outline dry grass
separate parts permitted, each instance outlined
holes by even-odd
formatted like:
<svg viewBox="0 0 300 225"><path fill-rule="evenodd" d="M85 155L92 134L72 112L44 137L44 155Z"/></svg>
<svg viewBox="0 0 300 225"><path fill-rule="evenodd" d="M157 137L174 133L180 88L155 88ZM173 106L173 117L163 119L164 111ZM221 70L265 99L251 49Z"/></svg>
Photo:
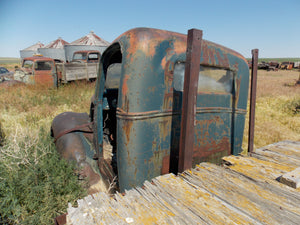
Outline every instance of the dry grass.
<svg viewBox="0 0 300 225"><path fill-rule="evenodd" d="M94 90L94 83L74 83L69 85L60 87L59 89L46 89L41 86L16 86L0 89L0 110L1 114L0 119L5 134L11 133L10 130L15 130L17 124L28 129L32 128L43 127L46 129L50 129L50 124L54 117L60 113L67 111L84 112L89 112L90 100Z"/></svg>
<svg viewBox="0 0 300 225"><path fill-rule="evenodd" d="M272 71L258 70L257 90L257 94L255 126L254 145L254 149L276 142L286 140L300 141L300 115L295 108L300 105L300 86L295 86L296 81L299 79L300 72L296 71ZM248 120L246 120L246 129L245 129L243 146L244 152L247 148L248 135Z"/></svg>

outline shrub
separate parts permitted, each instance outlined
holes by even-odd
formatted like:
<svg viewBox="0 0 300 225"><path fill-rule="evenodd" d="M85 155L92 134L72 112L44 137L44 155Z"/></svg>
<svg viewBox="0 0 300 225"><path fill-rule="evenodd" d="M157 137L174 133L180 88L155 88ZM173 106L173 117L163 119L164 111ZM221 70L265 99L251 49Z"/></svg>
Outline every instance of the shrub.
<svg viewBox="0 0 300 225"><path fill-rule="evenodd" d="M64 160L60 159L50 136L50 128L53 118L60 113L65 111L88 112L91 95L92 97L94 83L84 84L77 84L73 84L64 86L58 89L44 89L40 87L30 86L11 87L6 89L0 89L0 136L2 144L0 148L0 224L53 224L55 217L66 212L68 202L74 204L77 199L81 198L87 194L85 190L78 181L78 177L74 173L75 166L71 165Z"/></svg>
<svg viewBox="0 0 300 225"><path fill-rule="evenodd" d="M28 133L20 128L11 139L6 141L0 151L0 224L53 224L53 219L57 216L64 213L67 207L68 202L75 202L76 199L81 198L86 194L78 182L77 178L73 173L74 167L64 160L60 159L58 154L48 132L41 129L38 132Z"/></svg>

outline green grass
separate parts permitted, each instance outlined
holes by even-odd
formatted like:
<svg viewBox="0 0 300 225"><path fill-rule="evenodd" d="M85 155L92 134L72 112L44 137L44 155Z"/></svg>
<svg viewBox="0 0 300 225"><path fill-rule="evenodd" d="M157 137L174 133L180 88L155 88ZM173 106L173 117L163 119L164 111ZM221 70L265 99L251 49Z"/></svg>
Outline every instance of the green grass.
<svg viewBox="0 0 300 225"><path fill-rule="evenodd" d="M289 61L290 62L296 62L300 61L300 58L292 58L286 57L288 58L259 58L258 62L262 62L263 61L265 62L276 61L280 63ZM251 58L247 58L247 60L251 60Z"/></svg>
<svg viewBox="0 0 300 225"><path fill-rule="evenodd" d="M33 135L23 131L16 134L18 138L5 143L1 150L0 179L0 224L52 224L55 217L60 214L64 213L68 202L75 202L76 199L84 196L84 191L78 183L77 177L73 175L73 168L65 161L60 159L50 138L49 133L41 128L38 132L34 132Z"/></svg>
<svg viewBox="0 0 300 225"><path fill-rule="evenodd" d="M15 64L20 63L21 59L20 61L20 58L6 57L0 57L0 64Z"/></svg>
<svg viewBox="0 0 300 225"><path fill-rule="evenodd" d="M88 112L90 101L94 88L94 83L82 84L84 83L74 83L57 89L44 89L43 87L25 86L18 86L2 89L0 89L0 139L1 143L0 152L0 224L53 224L54 218L66 212L68 202L74 204L76 200L86 195L86 191L78 181L78 177L74 173L74 166L61 159L56 151L53 140L50 136L50 128L53 118L60 113L65 111Z"/></svg>
<svg viewBox="0 0 300 225"><path fill-rule="evenodd" d="M267 62L272 61L276 61L280 63L289 61L290 62L295 62L300 61L300 58L261 58L260 57L259 62L263 61Z"/></svg>

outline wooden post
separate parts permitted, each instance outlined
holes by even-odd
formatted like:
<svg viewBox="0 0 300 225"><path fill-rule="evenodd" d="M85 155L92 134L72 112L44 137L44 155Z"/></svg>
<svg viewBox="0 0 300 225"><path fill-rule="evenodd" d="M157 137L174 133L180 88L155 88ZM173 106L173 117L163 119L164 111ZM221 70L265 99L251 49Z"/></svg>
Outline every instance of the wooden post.
<svg viewBox="0 0 300 225"><path fill-rule="evenodd" d="M258 49L253 49L252 52L252 61L251 80L250 100L249 125L248 142L248 152L251 154L253 151L254 134L255 120L255 112L256 96L257 76L258 55Z"/></svg>
<svg viewBox="0 0 300 225"><path fill-rule="evenodd" d="M200 68L201 46L202 38L202 30L192 29L188 31L187 44L186 58L185 69L184 86L183 95L182 110L181 127L180 140L179 149L179 153L178 172L183 172L183 171L192 167L192 161L194 141L194 133L196 110L197 94L199 74Z"/></svg>

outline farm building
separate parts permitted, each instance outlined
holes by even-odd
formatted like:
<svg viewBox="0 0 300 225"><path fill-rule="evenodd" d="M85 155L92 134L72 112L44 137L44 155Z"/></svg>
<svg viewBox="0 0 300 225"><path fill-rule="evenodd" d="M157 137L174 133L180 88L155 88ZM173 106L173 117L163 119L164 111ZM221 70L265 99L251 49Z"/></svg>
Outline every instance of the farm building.
<svg viewBox="0 0 300 225"><path fill-rule="evenodd" d="M45 45L40 42L37 42L37 43L22 50L20 50L20 55L21 59L25 58L26 57L30 57L34 55L34 54L38 54L38 49L43 47Z"/></svg>
<svg viewBox="0 0 300 225"><path fill-rule="evenodd" d="M64 47L65 51L66 58L69 62L72 58L73 54L75 51L86 50L97 50L102 53L110 43L104 40L98 36L92 31L89 34L74 41Z"/></svg>
<svg viewBox="0 0 300 225"><path fill-rule="evenodd" d="M73 52L83 50L97 50L102 53L110 43L108 42L98 36L92 31L87 35L82 37L70 43L66 41L59 37L58 39L51 42L45 46L40 42L25 49L20 51L20 55L21 59L32 56L35 54L41 54L44 56L65 61L72 61Z"/></svg>
<svg viewBox="0 0 300 225"><path fill-rule="evenodd" d="M39 54L42 54L43 56L64 61L66 61L64 46L69 44L70 43L66 41L59 37L59 38L51 42L47 45L43 47L38 49Z"/></svg>

